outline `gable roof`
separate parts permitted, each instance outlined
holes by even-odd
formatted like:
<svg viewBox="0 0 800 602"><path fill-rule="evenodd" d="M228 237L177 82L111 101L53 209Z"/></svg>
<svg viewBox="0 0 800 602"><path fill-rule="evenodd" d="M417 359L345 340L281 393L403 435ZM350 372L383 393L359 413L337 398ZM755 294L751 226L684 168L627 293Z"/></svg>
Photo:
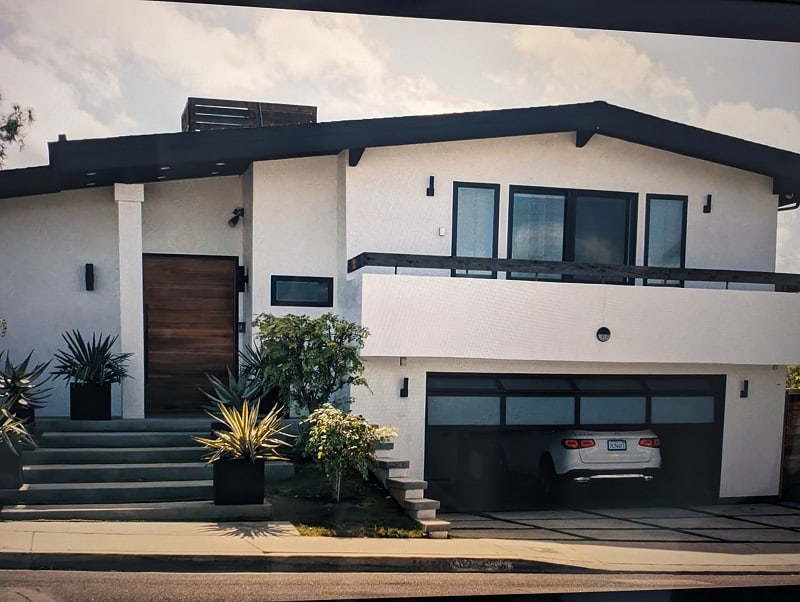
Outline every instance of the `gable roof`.
<svg viewBox="0 0 800 602"><path fill-rule="evenodd" d="M337 154L350 148L350 165L357 165L362 153L370 147L405 145L550 133L576 132L576 146L582 147L598 134L737 168L771 177L780 205L794 204L800 197L800 154L701 129L599 101L589 103L425 116L381 118L240 129L143 135L71 141L63 140L49 143L49 166L0 171L0 198L24 196L119 183L137 183L241 174L255 161Z"/></svg>

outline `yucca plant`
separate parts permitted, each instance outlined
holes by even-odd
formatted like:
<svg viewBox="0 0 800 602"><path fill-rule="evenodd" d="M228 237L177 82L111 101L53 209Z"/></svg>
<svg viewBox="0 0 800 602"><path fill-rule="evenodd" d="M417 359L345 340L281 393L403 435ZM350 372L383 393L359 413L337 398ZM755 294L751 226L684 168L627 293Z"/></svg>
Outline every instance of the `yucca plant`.
<svg viewBox="0 0 800 602"><path fill-rule="evenodd" d="M229 407L240 408L246 402L260 402L267 392L263 379L259 376L249 376L244 374L236 375L227 370L227 383L210 374L206 375L213 389L212 394L201 389L202 393L215 404L205 409L215 412L218 405L224 405Z"/></svg>
<svg viewBox="0 0 800 602"><path fill-rule="evenodd" d="M29 411L43 407L46 403L46 399L49 395L50 388L40 388L44 381L40 382L35 382L42 377L50 362L43 363L30 367L33 351L19 364L15 364L11 361L10 353L6 353L3 362L3 352L0 352L0 399L8 402L9 407L12 411L18 408Z"/></svg>
<svg viewBox="0 0 800 602"><path fill-rule="evenodd" d="M26 426L25 420L19 418L13 413L11 404L7 398L0 403L0 442L9 448L15 455L19 455L18 446L21 444L27 444L33 446L37 445Z"/></svg>
<svg viewBox="0 0 800 602"><path fill-rule="evenodd" d="M240 407L228 406L222 403L217 403L215 411L207 411L209 415L223 425L226 429L215 431L216 438L192 437L209 451L203 458L209 463L227 459L272 460L286 460L278 451L282 447L290 444L285 440L293 436L286 432L289 425L282 419L283 407L276 407L271 410L259 421L259 403L252 404L246 400Z"/></svg>
<svg viewBox="0 0 800 602"><path fill-rule="evenodd" d="M133 353L113 353L112 348L117 340L117 336L92 334L91 340L86 341L78 330L61 334L66 344L66 349L59 349L54 356L56 363L51 373L57 378L62 378L68 382L101 385L105 384L118 383L124 378L128 376L127 364Z"/></svg>

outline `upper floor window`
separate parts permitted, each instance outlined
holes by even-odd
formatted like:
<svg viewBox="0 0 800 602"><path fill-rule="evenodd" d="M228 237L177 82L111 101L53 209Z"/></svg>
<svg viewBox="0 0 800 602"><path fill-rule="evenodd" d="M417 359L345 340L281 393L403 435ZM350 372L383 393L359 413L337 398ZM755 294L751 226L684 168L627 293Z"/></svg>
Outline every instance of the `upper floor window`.
<svg viewBox="0 0 800 602"><path fill-rule="evenodd" d="M454 185L452 254L455 256L497 258L498 249L499 184L456 183ZM454 270L454 276L493 277L495 272L472 270Z"/></svg>
<svg viewBox="0 0 800 602"><path fill-rule="evenodd" d="M510 193L509 258L516 259L555 260L591 263L631 265L635 262L636 195L631 193L599 191L565 190L511 186ZM511 273L509 278L532 278L533 274ZM557 275L538 274L540 278L558 278ZM580 280L595 280L590 277L581 277Z"/></svg>
<svg viewBox="0 0 800 602"><path fill-rule="evenodd" d="M648 195L646 210L645 265L657 267L685 267L685 243L687 212L687 197L683 196L655 195ZM646 284L651 285L674 286L680 286L682 281L672 280L647 279Z"/></svg>

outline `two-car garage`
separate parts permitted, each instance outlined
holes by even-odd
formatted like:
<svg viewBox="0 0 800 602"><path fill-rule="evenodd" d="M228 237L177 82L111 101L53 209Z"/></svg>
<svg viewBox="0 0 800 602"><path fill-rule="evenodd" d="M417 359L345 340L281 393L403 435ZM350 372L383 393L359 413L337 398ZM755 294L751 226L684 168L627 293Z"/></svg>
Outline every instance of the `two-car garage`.
<svg viewBox="0 0 800 602"><path fill-rule="evenodd" d="M630 432L648 429L657 435L662 462L652 481L613 480L569 487L568 495L579 498L591 497L593 503L715 503L719 494L722 432L726 376L714 375L580 375L427 373L425 472L429 495L441 501L443 508L450 511L530 508L556 502L545 497L540 478L540 462L555 434L574 430Z"/></svg>

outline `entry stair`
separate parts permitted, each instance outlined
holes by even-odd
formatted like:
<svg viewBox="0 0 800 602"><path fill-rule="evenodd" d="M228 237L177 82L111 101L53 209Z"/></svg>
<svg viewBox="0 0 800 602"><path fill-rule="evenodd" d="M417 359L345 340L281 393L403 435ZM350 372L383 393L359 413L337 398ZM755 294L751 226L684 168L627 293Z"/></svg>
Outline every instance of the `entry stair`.
<svg viewBox="0 0 800 602"><path fill-rule="evenodd" d="M204 417L192 418L143 419L100 421L37 418L35 425L40 447L22 452L23 486L18 490L0 490L0 519L120 519L150 520L263 519L272 509L267 503L264 509L239 506L226 511L236 516L225 517L226 509L209 503L213 496L212 467L201 460L202 448L190 438L195 435L210 435L211 419Z"/></svg>
<svg viewBox="0 0 800 602"><path fill-rule="evenodd" d="M440 501L426 498L424 494L427 487L427 481L408 478L410 461L392 457L393 443L378 443L376 447L377 466L373 471L377 479L382 483L389 493L405 511L422 529L431 538L448 538L451 524L447 521L437 519L436 514L440 506Z"/></svg>

